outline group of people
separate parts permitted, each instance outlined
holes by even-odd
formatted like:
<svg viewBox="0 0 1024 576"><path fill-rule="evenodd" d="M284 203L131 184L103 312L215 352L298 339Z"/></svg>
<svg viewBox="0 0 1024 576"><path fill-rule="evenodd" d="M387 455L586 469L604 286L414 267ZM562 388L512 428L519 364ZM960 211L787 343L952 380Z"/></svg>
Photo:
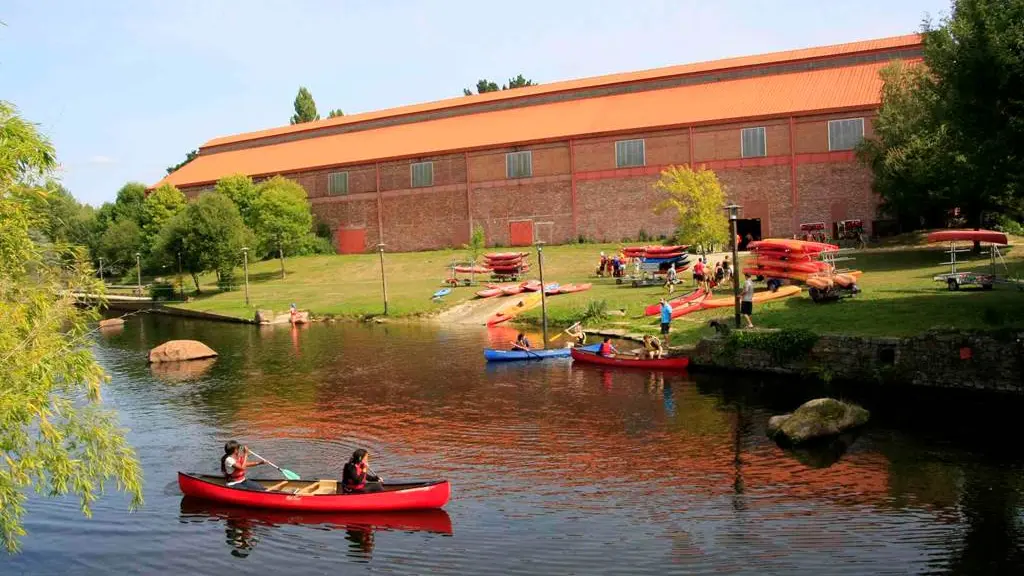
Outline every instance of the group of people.
<svg viewBox="0 0 1024 576"><path fill-rule="evenodd" d="M606 275L613 277L623 277L626 264L625 259L616 254L611 257L607 256L603 250L600 254L600 260L597 272L597 277L603 277Z"/></svg>
<svg viewBox="0 0 1024 576"><path fill-rule="evenodd" d="M221 458L220 467L225 479L226 486L256 491L267 491L263 485L246 477L246 470L268 463L264 460L249 461L250 449L234 440L229 440L224 447L224 454ZM360 448L354 451L350 459L343 467L341 488L343 493L361 493L378 492L383 490L383 478L373 473L369 466L370 455L368 451Z"/></svg>
<svg viewBox="0 0 1024 576"><path fill-rule="evenodd" d="M734 275L735 271L729 260L729 256L725 256L723 260L715 263L714 268L709 265L706 257L699 257L695 263L692 270L693 278L695 286L703 289L710 294L714 288L728 281L734 281Z"/></svg>

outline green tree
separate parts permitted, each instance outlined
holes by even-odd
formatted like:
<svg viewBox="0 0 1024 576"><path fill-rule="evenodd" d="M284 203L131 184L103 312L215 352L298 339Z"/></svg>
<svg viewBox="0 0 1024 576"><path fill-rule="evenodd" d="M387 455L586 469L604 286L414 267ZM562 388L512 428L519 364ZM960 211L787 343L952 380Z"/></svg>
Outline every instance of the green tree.
<svg viewBox="0 0 1024 576"><path fill-rule="evenodd" d="M508 83L500 86L495 82L484 79L479 80L476 84L476 93L480 94L502 90L506 90L536 85L538 84L520 74L513 78L510 78ZM467 96L473 95L473 91L469 89L463 89L463 94Z"/></svg>
<svg viewBox="0 0 1024 576"><path fill-rule="evenodd" d="M294 102L294 107L295 113L290 120L291 125L319 120L320 117L317 111L314 99L308 89L304 87L300 87Z"/></svg>
<svg viewBox="0 0 1024 576"><path fill-rule="evenodd" d="M220 276L231 277L234 268L241 260L243 247L252 245L253 239L251 231L244 224L236 206L224 195L214 192L205 192L195 201L188 204L185 209L170 219L163 227L154 247L154 252L160 256L166 264L176 264L179 252L182 259L182 267L190 273L195 284L196 292L201 292L198 277L201 272L214 271Z"/></svg>
<svg viewBox="0 0 1024 576"><path fill-rule="evenodd" d="M285 279L284 255L286 251L290 253L306 242L311 234L312 224L312 217L304 189L297 183L280 176L276 176L260 184L258 188L259 192L255 205L255 226L253 230L259 240L263 252L276 251L280 261L281 279Z"/></svg>
<svg viewBox="0 0 1024 576"><path fill-rule="evenodd" d="M11 552L18 550L19 539L26 534L22 524L29 487L46 496L76 495L86 516L109 480L132 495L132 507L142 504L142 470L113 413L102 406L101 386L106 376L92 354L89 324L97 318L96 310L77 307L71 291L100 291L81 249L33 242L31 230L45 226L46 215L39 213L27 195L40 193L36 183L56 166L52 147L33 125L22 120L11 105L0 101L0 318L0 403L0 542Z"/></svg>
<svg viewBox="0 0 1024 576"><path fill-rule="evenodd" d="M518 74L515 78L510 78L508 84L501 86L503 90L509 89L513 89L518 88L538 85L531 80L526 78L522 74Z"/></svg>
<svg viewBox="0 0 1024 576"><path fill-rule="evenodd" d="M726 198L715 173L703 167L696 171L688 167L670 166L661 172L660 179L654 184L654 188L665 195L664 199L655 206L655 213L660 214L670 210L676 212L677 242L699 246L703 248L716 244L723 244L729 240L728 219L723 209L726 204Z"/></svg>
<svg viewBox="0 0 1024 576"><path fill-rule="evenodd" d="M328 117L329 118L339 117L344 116L343 110L339 109L334 109L329 112Z"/></svg>
<svg viewBox="0 0 1024 576"><path fill-rule="evenodd" d="M469 243L462 247L467 250L469 258L473 263L475 263L480 253L484 250L486 242L485 229L480 225L478 224L473 227Z"/></svg>
<svg viewBox="0 0 1024 576"><path fill-rule="evenodd" d="M121 273L136 265L136 253L145 254L144 236L141 229L134 221L127 219L117 221L105 230L99 238L99 255L105 259L107 269Z"/></svg>
<svg viewBox="0 0 1024 576"><path fill-rule="evenodd" d="M127 182L118 192L114 203L113 214L113 221L131 220L140 227L143 225L143 204L145 200L147 187L146 185L138 182Z"/></svg>
<svg viewBox="0 0 1024 576"><path fill-rule="evenodd" d="M185 159L177 164L166 168L166 172L168 175L176 171L184 166L196 158L199 154L198 150L194 149L194 150L187 152Z"/></svg>
<svg viewBox="0 0 1024 576"><path fill-rule="evenodd" d="M243 220L250 229L255 229L255 218L254 205L259 193L255 184L251 178L243 174L236 174L222 178L216 183L214 191L227 197L236 205Z"/></svg>
<svg viewBox="0 0 1024 576"><path fill-rule="evenodd" d="M171 184L165 184L153 190L146 198L143 205L142 226L143 241L147 255L151 255L152 249L163 226L173 217L185 208L187 200L184 194Z"/></svg>

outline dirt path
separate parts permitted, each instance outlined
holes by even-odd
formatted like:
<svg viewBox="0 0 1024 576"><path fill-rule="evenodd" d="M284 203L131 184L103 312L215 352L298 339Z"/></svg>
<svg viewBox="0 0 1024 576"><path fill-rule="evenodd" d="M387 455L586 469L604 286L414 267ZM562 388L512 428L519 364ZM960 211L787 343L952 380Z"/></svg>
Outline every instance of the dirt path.
<svg viewBox="0 0 1024 576"><path fill-rule="evenodd" d="M494 298L490 299L474 299L455 306L442 312L434 317L436 321L447 324L478 325L484 325L487 319L509 301L505 298Z"/></svg>

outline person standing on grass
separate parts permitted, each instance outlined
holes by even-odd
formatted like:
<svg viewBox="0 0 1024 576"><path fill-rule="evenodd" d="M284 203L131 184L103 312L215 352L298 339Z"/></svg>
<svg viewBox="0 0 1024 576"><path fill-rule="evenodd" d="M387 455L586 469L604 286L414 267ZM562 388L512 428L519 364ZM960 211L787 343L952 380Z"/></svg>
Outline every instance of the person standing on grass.
<svg viewBox="0 0 1024 576"><path fill-rule="evenodd" d="M672 318L672 308L664 298L660 299L661 333L667 340L670 329L670 325Z"/></svg>
<svg viewBox="0 0 1024 576"><path fill-rule="evenodd" d="M749 272L745 274L746 279L742 293L741 314L745 320L748 328L753 328L752 317L752 308L754 292L754 283L751 275Z"/></svg>
<svg viewBox="0 0 1024 576"><path fill-rule="evenodd" d="M675 265L673 262L668 269L666 275L666 282L665 286L668 290L670 294L674 292L674 285L677 279L677 275Z"/></svg>

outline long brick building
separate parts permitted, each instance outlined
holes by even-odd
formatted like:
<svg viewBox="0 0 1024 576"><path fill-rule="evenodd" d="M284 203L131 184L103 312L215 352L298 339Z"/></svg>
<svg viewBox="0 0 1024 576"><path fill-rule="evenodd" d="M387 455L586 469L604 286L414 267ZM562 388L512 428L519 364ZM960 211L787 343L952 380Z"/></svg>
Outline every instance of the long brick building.
<svg viewBox="0 0 1024 576"><path fill-rule="evenodd" d="M791 236L802 223L862 219L869 229L877 208L869 171L855 160L852 148L870 134L881 96L880 69L893 60L920 60L921 37L912 35L589 78L456 98L218 138L203 144L196 159L163 179L194 196L228 174L243 173L258 179L280 174L302 183L316 216L330 226L341 252L362 252L384 241L391 250L419 250L465 244L474 225L483 226L489 245L522 245L538 239L557 244L581 238L611 241L672 232L672 216L652 214L659 195L651 188L661 170L670 165L704 165L716 171L731 200L743 205L743 227L758 236Z"/></svg>

